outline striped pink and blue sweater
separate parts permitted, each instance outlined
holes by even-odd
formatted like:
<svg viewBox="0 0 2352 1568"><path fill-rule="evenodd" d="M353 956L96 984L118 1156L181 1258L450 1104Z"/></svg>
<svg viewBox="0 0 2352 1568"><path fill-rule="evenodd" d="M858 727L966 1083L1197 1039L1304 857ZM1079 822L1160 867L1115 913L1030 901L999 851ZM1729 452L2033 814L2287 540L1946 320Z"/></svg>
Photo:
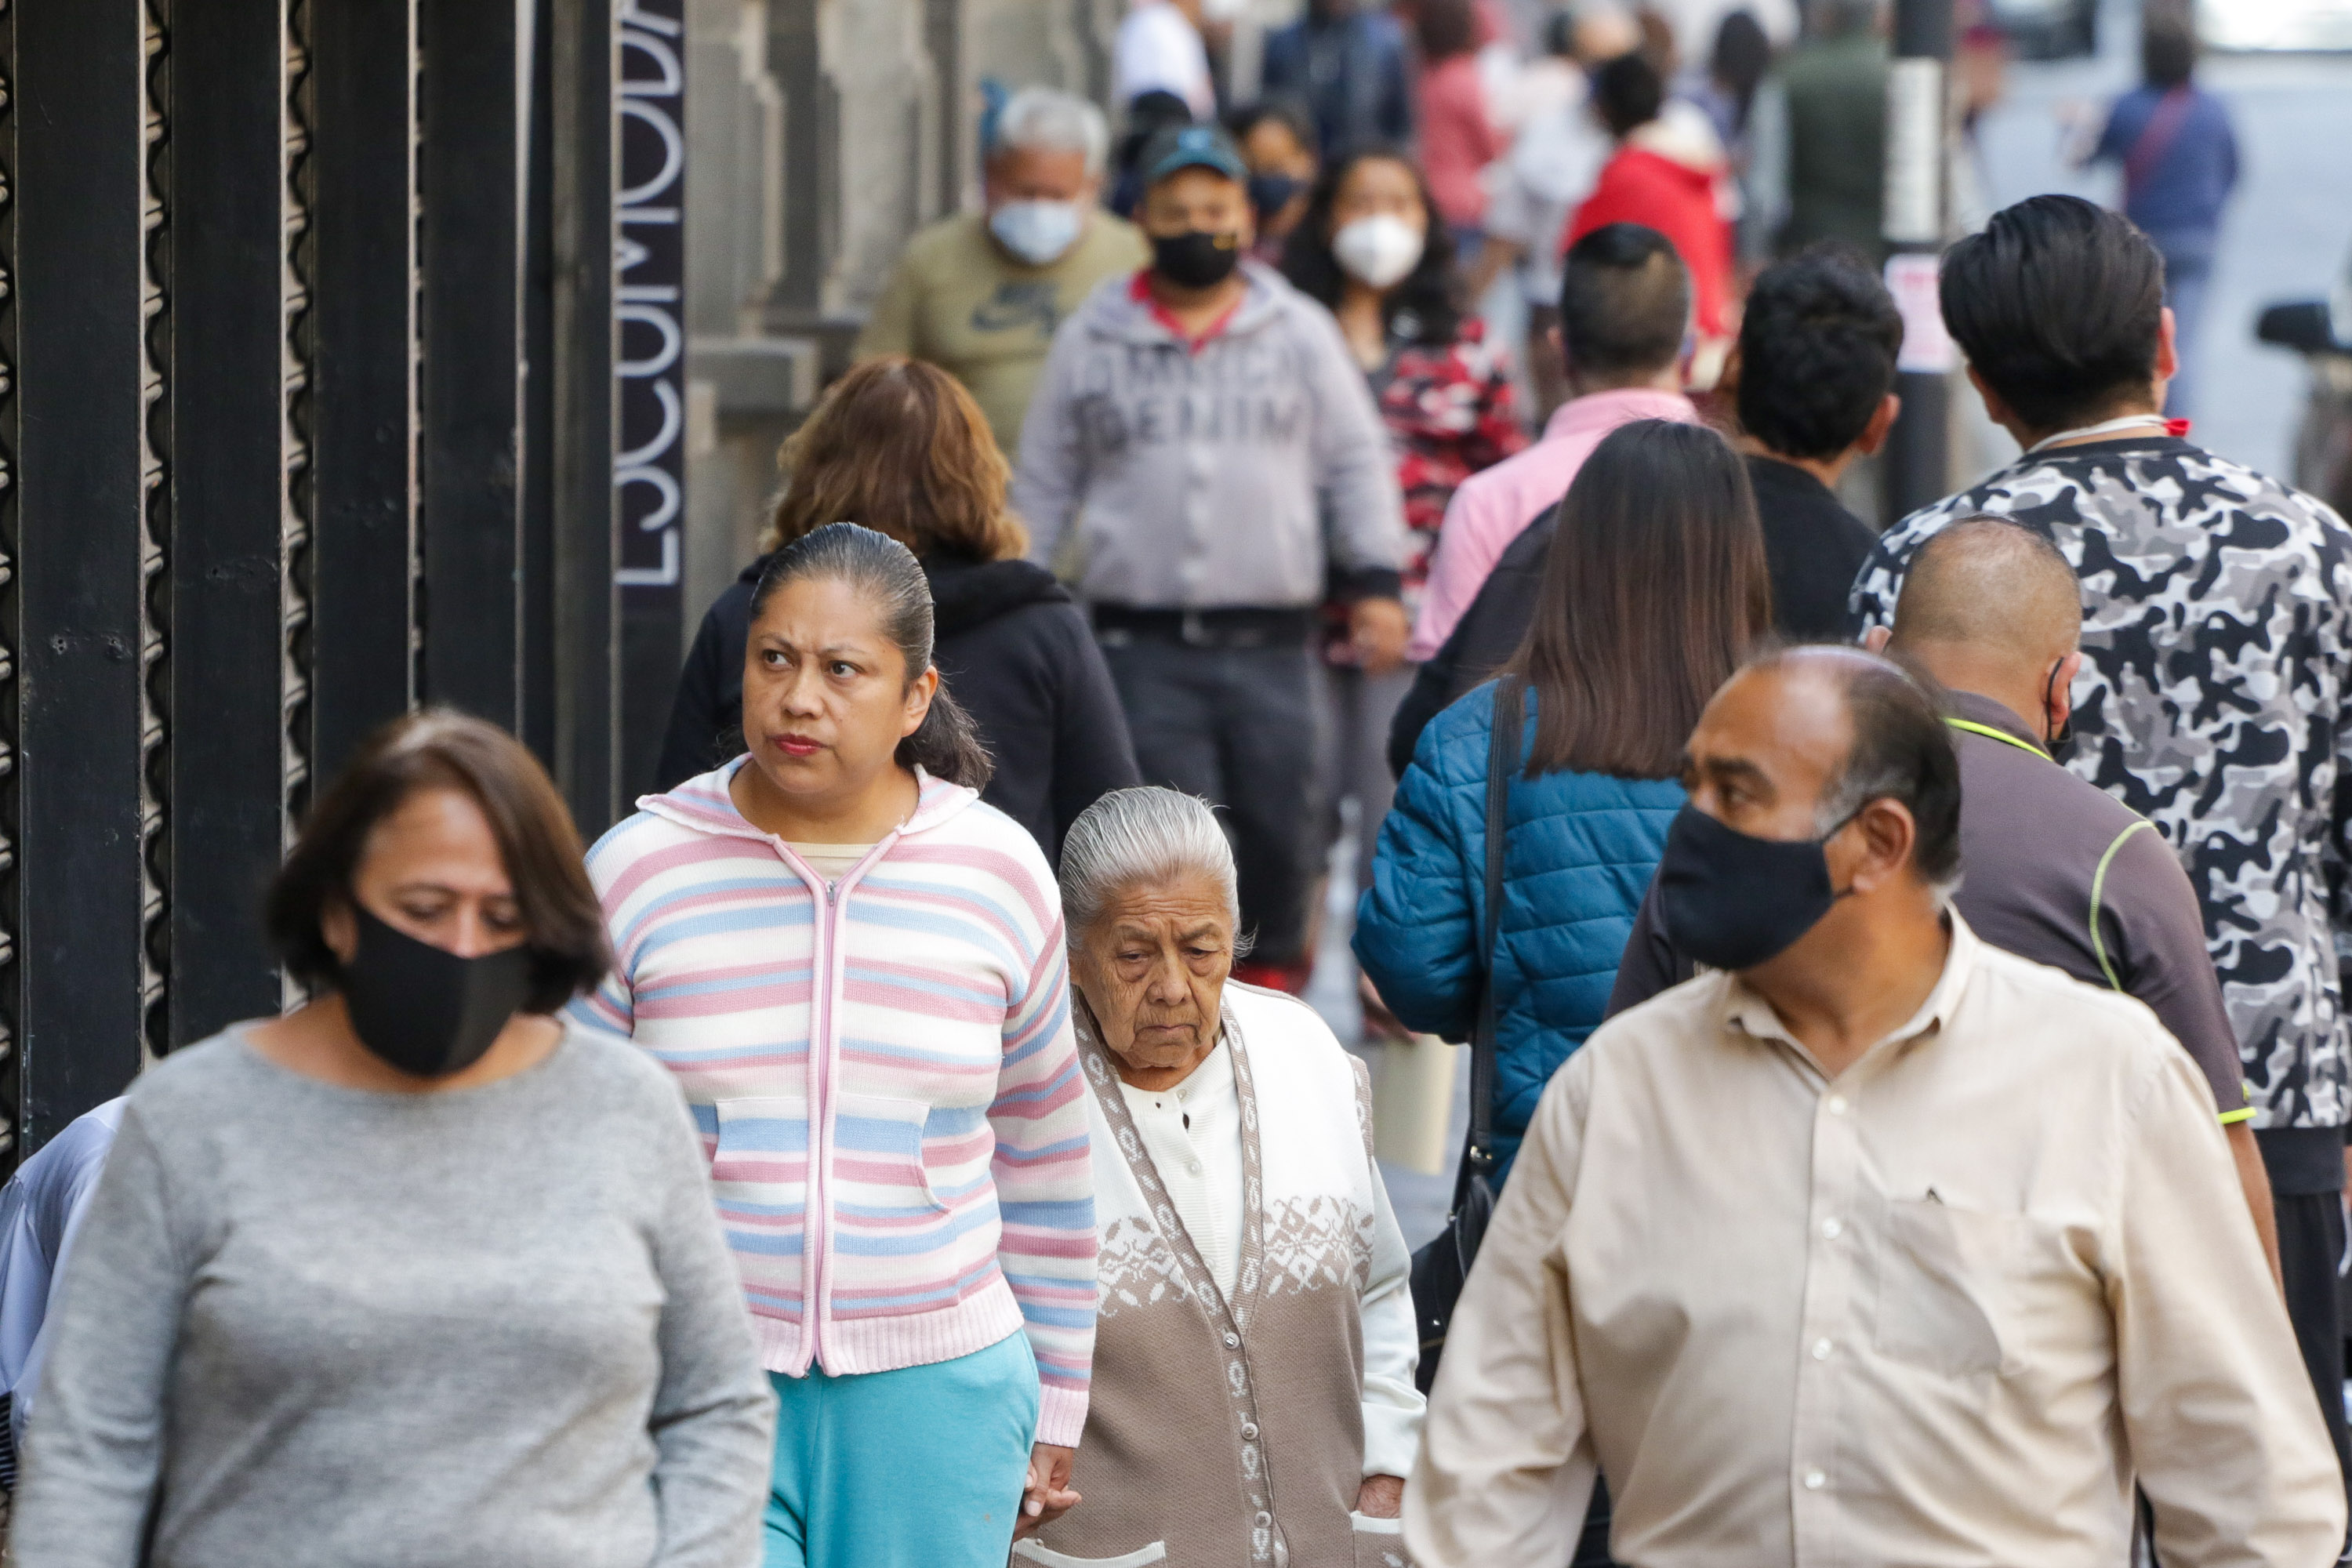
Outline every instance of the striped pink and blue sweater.
<svg viewBox="0 0 2352 1568"><path fill-rule="evenodd" d="M980 1350L1025 1328L1043 1381L1038 1441L1075 1447L1084 1422L1095 1323L1095 1247L1087 1100L1070 1023L1063 921L1055 879L1029 834L966 789L923 775L916 813L833 888L734 808L726 785L739 762L655 797L598 842L587 858L618 958L614 973L583 1006L591 1023L632 1036L677 1074L697 1119L767 1368L798 1376L815 1360L834 1375L938 1363Z"/></svg>

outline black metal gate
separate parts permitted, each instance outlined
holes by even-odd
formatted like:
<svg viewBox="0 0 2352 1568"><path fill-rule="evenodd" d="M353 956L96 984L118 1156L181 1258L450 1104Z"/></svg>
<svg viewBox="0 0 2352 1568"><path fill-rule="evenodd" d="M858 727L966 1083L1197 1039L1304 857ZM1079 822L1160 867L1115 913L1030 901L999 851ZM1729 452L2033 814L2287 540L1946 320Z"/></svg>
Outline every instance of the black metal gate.
<svg viewBox="0 0 2352 1568"><path fill-rule="evenodd" d="M310 789L371 726L420 701L455 703L512 728L551 763L585 833L614 819L622 779L614 514L614 14L605 0L0 0L0 1094L8 1163L127 1083L144 1059L281 1004L281 980L259 936L256 903Z"/></svg>

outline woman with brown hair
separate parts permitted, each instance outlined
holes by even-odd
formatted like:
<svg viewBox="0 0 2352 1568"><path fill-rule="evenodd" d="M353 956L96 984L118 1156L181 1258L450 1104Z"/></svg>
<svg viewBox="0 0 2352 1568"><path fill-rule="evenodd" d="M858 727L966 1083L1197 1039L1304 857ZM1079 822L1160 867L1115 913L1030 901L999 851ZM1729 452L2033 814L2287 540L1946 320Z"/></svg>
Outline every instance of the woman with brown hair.
<svg viewBox="0 0 2352 1568"><path fill-rule="evenodd" d="M660 1065L632 1046L554 1016L604 974L611 954L575 830L551 781L520 744L481 720L426 711L376 731L317 806L268 895L266 923L281 960L312 997L282 1017L242 1024L173 1055L137 1081L64 1276L13 1526L16 1559L29 1563L209 1568L269 1563L493 1563L516 1568L738 1568L756 1552L773 1412L688 1110Z"/></svg>
<svg viewBox="0 0 2352 1568"><path fill-rule="evenodd" d="M834 386L778 456L788 480L756 558L707 614L686 661L660 762L658 785L667 790L741 751L741 681L754 588L778 551L827 523L852 521L897 539L921 562L934 604L939 672L973 722L995 766L982 797L1025 826L1051 858L1069 824L1103 792L1140 783L1123 711L1085 616L1050 572L1024 561L1029 537L1005 502L1011 470L975 401L950 374L921 362L893 355L861 363Z"/></svg>
<svg viewBox="0 0 2352 1568"><path fill-rule="evenodd" d="M1625 942L1685 794L1677 780L1683 746L1706 700L1770 627L1769 586L1759 526L1744 465L1720 436L1702 426L1644 419L1616 429L1593 450L1561 502L1532 622L1500 678L1462 697L1424 729L1380 838L1374 878L1359 906L1354 950L1384 1000L1410 1028L1465 1040L1486 985L1494 989L1496 1065L1493 1118L1501 1179L1546 1082L1601 1020ZM1489 744L1497 705L1525 714L1506 803L1505 883L1488 969L1483 905Z"/></svg>

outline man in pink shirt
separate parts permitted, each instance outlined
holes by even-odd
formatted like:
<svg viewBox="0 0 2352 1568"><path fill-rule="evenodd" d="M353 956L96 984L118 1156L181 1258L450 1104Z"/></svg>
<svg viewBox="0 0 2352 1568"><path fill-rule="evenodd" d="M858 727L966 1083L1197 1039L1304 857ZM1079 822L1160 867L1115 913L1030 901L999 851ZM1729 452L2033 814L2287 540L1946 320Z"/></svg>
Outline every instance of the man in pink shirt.
<svg viewBox="0 0 2352 1568"><path fill-rule="evenodd" d="M1406 657L1423 661L1437 654L1507 546L1542 512L1560 499L1589 454L1611 430L1634 420L1654 417L1695 423L1698 413L1679 388L1691 300L1690 276L1670 244L1654 229L1622 222L1595 230L1570 249L1565 259L1559 329L1572 397L1554 413L1537 445L1463 481L1448 505Z"/></svg>

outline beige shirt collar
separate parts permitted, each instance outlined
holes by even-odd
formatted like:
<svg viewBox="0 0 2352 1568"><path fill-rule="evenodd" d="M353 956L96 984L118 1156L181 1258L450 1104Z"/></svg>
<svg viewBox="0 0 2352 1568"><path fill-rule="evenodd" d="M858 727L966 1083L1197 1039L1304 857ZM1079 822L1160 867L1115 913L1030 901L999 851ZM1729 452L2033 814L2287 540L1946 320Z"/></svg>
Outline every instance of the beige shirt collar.
<svg viewBox="0 0 2352 1568"><path fill-rule="evenodd" d="M1969 982L1981 943L1958 912L1948 906L1943 913L1951 940L1943 969L1934 988L1906 1022L1870 1047L1843 1076L1869 1076L1895 1052L1933 1031L1939 1034L1948 1027ZM1758 1040L1780 1045L1798 1058L1811 1073L1825 1083L1832 1079L1780 1018L1772 1005L1734 974L1728 974L1722 991L1718 1016L1723 1024Z"/></svg>

